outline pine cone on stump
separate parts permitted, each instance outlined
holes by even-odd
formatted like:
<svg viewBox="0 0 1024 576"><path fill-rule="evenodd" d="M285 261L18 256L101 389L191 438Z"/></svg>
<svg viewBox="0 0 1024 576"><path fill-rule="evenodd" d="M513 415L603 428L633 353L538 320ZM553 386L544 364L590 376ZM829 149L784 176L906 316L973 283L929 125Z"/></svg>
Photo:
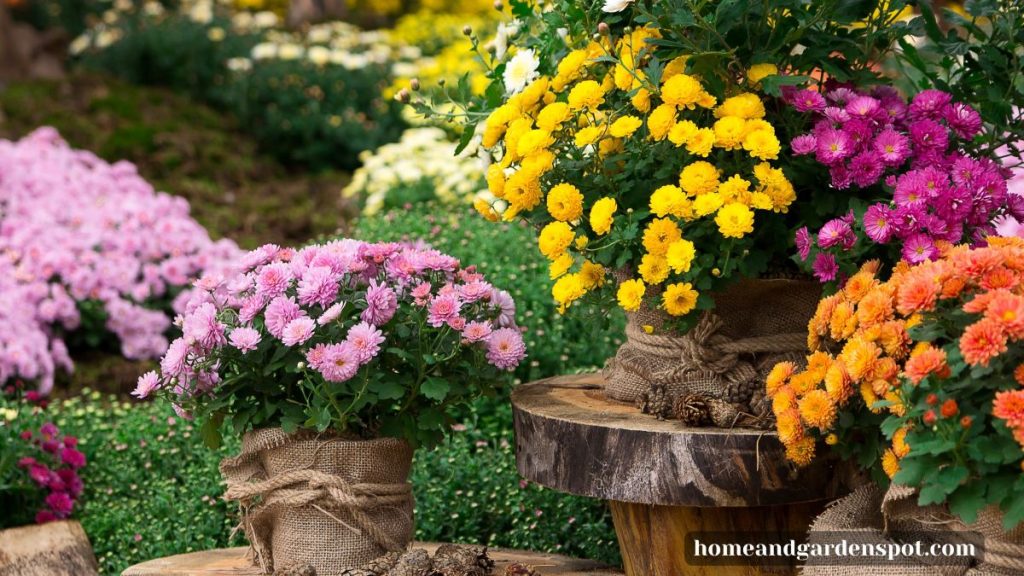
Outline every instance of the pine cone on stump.
<svg viewBox="0 0 1024 576"><path fill-rule="evenodd" d="M708 404L709 398L698 394L686 394L676 398L672 407L672 414L673 418L682 421L686 426L699 427L707 426L712 424L711 412Z"/></svg>
<svg viewBox="0 0 1024 576"><path fill-rule="evenodd" d="M495 562L488 556L486 547L480 546L465 546L445 544L438 548L433 559L435 573L439 576L484 576L491 573Z"/></svg>
<svg viewBox="0 0 1024 576"><path fill-rule="evenodd" d="M540 574L534 570L532 566L528 566L520 563L512 563L506 567L503 576L540 576Z"/></svg>
<svg viewBox="0 0 1024 576"><path fill-rule="evenodd" d="M317 571L315 567L309 564L298 563L282 567L274 570L274 576L317 576Z"/></svg>
<svg viewBox="0 0 1024 576"><path fill-rule="evenodd" d="M408 551L401 555L394 567L387 572L387 576L435 576L436 573L433 568L433 563L427 551L422 549L414 549Z"/></svg>
<svg viewBox="0 0 1024 576"><path fill-rule="evenodd" d="M671 415L672 407L672 402L664 385L655 383L651 385L649 391L643 393L638 397L636 405L639 410L643 413L652 415L661 421L667 418Z"/></svg>

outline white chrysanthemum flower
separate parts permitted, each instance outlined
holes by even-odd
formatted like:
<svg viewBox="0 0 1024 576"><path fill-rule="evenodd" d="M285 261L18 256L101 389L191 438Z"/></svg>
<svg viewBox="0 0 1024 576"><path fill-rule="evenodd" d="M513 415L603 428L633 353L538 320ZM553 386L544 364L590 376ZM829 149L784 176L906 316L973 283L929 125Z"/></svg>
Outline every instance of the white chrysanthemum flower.
<svg viewBox="0 0 1024 576"><path fill-rule="evenodd" d="M253 47L251 51L252 60L259 60L270 59L276 57L277 51L277 46L272 43L260 43Z"/></svg>
<svg viewBox="0 0 1024 576"><path fill-rule="evenodd" d="M311 46L307 52L307 59L316 66L325 66L330 60L331 52L328 48L321 46Z"/></svg>
<svg viewBox="0 0 1024 576"><path fill-rule="evenodd" d="M280 45L278 52L278 58L285 60L296 60L302 57L304 53L304 49L301 45L290 43Z"/></svg>
<svg viewBox="0 0 1024 576"><path fill-rule="evenodd" d="M251 70L252 66L252 62L248 58L240 57L232 58L227 61L226 65L229 70L235 72L245 72Z"/></svg>
<svg viewBox="0 0 1024 576"><path fill-rule="evenodd" d="M539 62L533 50L525 49L517 52L509 61L506 65L503 77L504 83L506 90L509 94L514 94L520 92L532 81L538 76L538 71Z"/></svg>
<svg viewBox="0 0 1024 576"><path fill-rule="evenodd" d="M605 0L602 10L609 13L620 12L629 6L634 0Z"/></svg>

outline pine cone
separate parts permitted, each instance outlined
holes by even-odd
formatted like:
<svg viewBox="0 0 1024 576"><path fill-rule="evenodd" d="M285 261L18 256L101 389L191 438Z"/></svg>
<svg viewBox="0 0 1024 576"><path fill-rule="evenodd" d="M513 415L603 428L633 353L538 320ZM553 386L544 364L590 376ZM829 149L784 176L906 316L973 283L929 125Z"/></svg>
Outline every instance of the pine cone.
<svg viewBox="0 0 1024 576"><path fill-rule="evenodd" d="M675 419L682 421L685 425L693 427L709 426L712 422L710 410L708 403L709 398L698 394L686 394L676 398L673 404L672 414Z"/></svg>
<svg viewBox="0 0 1024 576"><path fill-rule="evenodd" d="M465 546L445 544L438 548L434 557L434 569L442 576L482 576L490 573L494 566L494 561L488 556L486 547L480 546Z"/></svg>
<svg viewBox="0 0 1024 576"><path fill-rule="evenodd" d="M340 576L386 576L391 569L395 566L402 553L398 552L390 552L355 568L350 568L343 571Z"/></svg>
<svg viewBox="0 0 1024 576"><path fill-rule="evenodd" d="M749 400L754 391L762 387L762 381L754 379L731 384L727 386L723 399L730 403L737 404L746 404Z"/></svg>
<svg viewBox="0 0 1024 576"><path fill-rule="evenodd" d="M672 403L666 388L663 384L656 384L651 384L649 391L641 394L638 398L637 402L637 406L642 413L656 416L659 420L663 420L671 415Z"/></svg>
<svg viewBox="0 0 1024 576"><path fill-rule="evenodd" d="M505 567L504 576L540 576L540 574L533 569L533 567L518 563L513 563Z"/></svg>
<svg viewBox="0 0 1024 576"><path fill-rule="evenodd" d="M274 576L317 576L317 572L314 566L307 564L298 563L279 568L274 571Z"/></svg>
<svg viewBox="0 0 1024 576"><path fill-rule="evenodd" d="M429 555L424 549L414 549L408 551L401 555L394 567L387 572L387 576L434 576L433 564Z"/></svg>

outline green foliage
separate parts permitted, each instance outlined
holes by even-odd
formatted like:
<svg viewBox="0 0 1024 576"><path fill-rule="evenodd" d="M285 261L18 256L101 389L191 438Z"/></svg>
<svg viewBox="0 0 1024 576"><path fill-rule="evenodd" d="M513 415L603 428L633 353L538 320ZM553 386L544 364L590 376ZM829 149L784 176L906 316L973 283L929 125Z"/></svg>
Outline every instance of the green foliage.
<svg viewBox="0 0 1024 576"><path fill-rule="evenodd" d="M17 2L9 2L10 10L14 19L27 22L39 30L46 30L54 28L61 28L72 37L81 33L88 27L90 21L97 18L113 4L113 0L25 0Z"/></svg>
<svg viewBox="0 0 1024 576"><path fill-rule="evenodd" d="M536 233L522 222L496 224L488 222L469 208L452 208L434 204L421 204L409 209L400 209L357 221L352 236L369 241L422 241L461 260L464 265L474 265L489 281L511 293L517 304L517 320L528 329L524 336L529 356L516 372L517 377L526 381L562 374L575 370L601 367L606 358L613 356L621 340L618 335L623 334L624 317L616 309L609 307L607 312L592 308L571 315L559 316L551 295L546 261L536 248Z"/></svg>

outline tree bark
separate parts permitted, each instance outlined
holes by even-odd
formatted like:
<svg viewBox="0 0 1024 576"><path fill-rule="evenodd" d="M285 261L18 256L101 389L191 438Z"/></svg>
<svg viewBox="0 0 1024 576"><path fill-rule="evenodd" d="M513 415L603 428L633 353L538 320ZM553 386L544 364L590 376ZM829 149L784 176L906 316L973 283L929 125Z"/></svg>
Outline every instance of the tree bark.
<svg viewBox="0 0 1024 576"><path fill-rule="evenodd" d="M61 521L0 531L0 576L97 576L98 566L92 548L84 531L78 522L70 521Z"/></svg>

